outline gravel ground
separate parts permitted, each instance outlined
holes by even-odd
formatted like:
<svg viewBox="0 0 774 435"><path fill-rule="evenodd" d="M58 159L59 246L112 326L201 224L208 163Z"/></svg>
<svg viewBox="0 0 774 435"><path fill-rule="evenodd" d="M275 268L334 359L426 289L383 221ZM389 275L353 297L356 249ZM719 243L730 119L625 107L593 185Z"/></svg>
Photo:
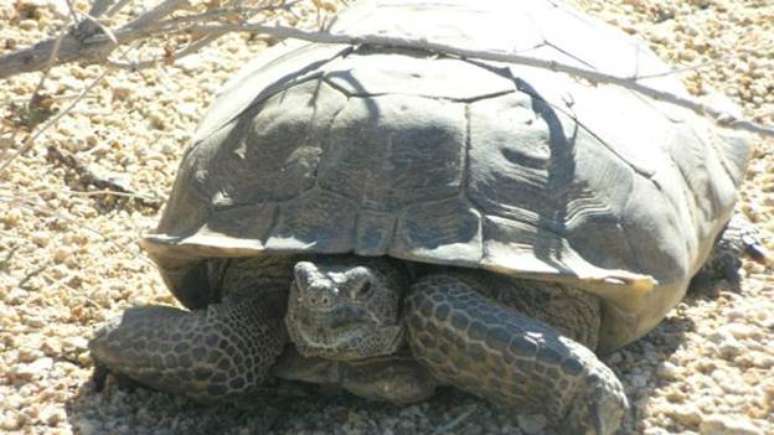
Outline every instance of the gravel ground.
<svg viewBox="0 0 774 435"><path fill-rule="evenodd" d="M259 38L233 34L177 64L138 72L111 71L77 107L0 174L0 355L0 431L24 433L376 433L545 433L545 421L537 416L513 416L459 392L442 390L433 401L400 409L323 391L291 390L272 400L238 406L202 407L185 400L143 390L126 390L110 385L99 394L90 380L92 364L85 345L95 327L129 306L148 303L175 304L137 243L140 234L155 225L160 201L168 193L180 157L197 122L221 83L267 43ZM724 282L695 289L650 335L605 359L622 378L635 409L628 433L774 434L774 275L771 268L745 262L740 285ZM774 124L774 3L770 0L574 0L579 7L649 41L654 49L671 63L683 66L709 64L705 69L685 73L686 86L697 95L711 86L725 92L743 107L745 115L758 122ZM56 0L0 0L0 55L56 33L64 8ZM757 138L755 155L743 186L741 208L765 233L769 250L774 252L774 141ZM15 151L14 132L23 138L34 114L23 110L40 77L29 73L0 82L0 162ZM42 109L60 110L103 70L99 66L67 65L53 69L43 89ZM89 174L118 183L137 193L133 198L108 195L89 185ZM76 171L61 162L72 155L83 165ZM309 24L316 20L312 9L301 9L301 18ZM166 46L185 43L177 39L165 42ZM143 52L164 49L151 44ZM84 0L75 0L76 7L85 9ZM277 18L294 25L295 18Z"/></svg>

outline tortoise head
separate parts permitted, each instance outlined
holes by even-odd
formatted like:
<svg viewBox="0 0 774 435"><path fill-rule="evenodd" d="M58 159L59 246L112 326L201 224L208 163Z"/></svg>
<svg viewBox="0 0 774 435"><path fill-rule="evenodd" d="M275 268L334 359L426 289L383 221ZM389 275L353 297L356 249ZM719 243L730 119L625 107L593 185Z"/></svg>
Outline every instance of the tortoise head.
<svg viewBox="0 0 774 435"><path fill-rule="evenodd" d="M407 272L397 262L384 258L370 258L351 256L327 256L314 258L296 263L285 322L291 339L304 357L320 357L343 361L359 360L395 352L403 340L403 329L399 316L401 297L409 283Z"/></svg>

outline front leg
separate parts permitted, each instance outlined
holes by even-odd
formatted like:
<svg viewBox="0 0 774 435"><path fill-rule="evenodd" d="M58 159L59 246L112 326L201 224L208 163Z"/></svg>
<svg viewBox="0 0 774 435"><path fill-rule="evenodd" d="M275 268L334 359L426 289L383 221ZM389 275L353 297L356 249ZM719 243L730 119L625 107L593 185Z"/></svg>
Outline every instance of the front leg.
<svg viewBox="0 0 774 435"><path fill-rule="evenodd" d="M451 273L438 273L423 277L414 285L405 307L408 342L417 360L429 368L433 375L441 381L516 411L540 412L548 416L562 432L574 434L611 434L619 428L628 406L622 385L613 372L598 359L590 349L562 335L547 324L500 305L483 295L491 292L474 288L468 276Z"/></svg>
<svg viewBox="0 0 774 435"><path fill-rule="evenodd" d="M153 306L130 308L120 317L98 331L88 345L97 367L108 370L155 389L207 402L221 400L255 392L269 375L269 370L280 354L288 338L282 321L287 297L287 291L269 291L219 304L212 304L204 309L190 312L167 306Z"/></svg>

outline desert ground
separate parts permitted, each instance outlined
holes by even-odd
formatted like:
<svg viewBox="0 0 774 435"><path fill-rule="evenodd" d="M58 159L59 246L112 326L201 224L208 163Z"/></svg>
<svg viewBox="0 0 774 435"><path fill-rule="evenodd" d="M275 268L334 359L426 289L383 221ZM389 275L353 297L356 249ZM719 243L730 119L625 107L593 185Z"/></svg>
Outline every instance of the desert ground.
<svg viewBox="0 0 774 435"><path fill-rule="evenodd" d="M176 305L153 265L137 244L141 235L154 227L192 132L220 85L251 57L275 41L249 34L230 33L190 57L136 72L95 65L69 64L53 68L39 92L44 97L33 113L25 109L41 75L31 72L0 81L0 164L13 156L39 120L62 110L95 79L106 74L77 105L0 173L0 432L31 434L219 433L378 434L446 433L475 434L548 434L544 417L508 413L466 394L444 389L426 403L400 408L326 391L294 390L257 402L205 407L177 397L141 389L123 389L111 382L99 393L91 379L93 365L86 346L89 336L105 321L131 306L150 303ZM661 434L774 434L774 275L771 268L747 261L742 267L740 281L698 285L654 331L635 343L604 358L622 380L634 408L626 433ZM577 7L649 42L654 51L677 68L685 68L681 76L690 92L700 96L713 87L733 99L750 121L774 125L774 3L770 0L571 0ZM56 35L69 16L63 0L0 0L0 55ZM774 252L774 140L753 135L755 150L741 191L740 210L761 229L769 251ZM307 28L319 22L315 6L300 3L296 16L279 14L266 19ZM184 37L133 45L126 51L129 58L187 42ZM113 194L94 180L106 180L130 193ZM126 13L137 14L153 2L132 1ZM87 10L86 0L73 0L75 9ZM331 10L343 6L336 2L321 2Z"/></svg>

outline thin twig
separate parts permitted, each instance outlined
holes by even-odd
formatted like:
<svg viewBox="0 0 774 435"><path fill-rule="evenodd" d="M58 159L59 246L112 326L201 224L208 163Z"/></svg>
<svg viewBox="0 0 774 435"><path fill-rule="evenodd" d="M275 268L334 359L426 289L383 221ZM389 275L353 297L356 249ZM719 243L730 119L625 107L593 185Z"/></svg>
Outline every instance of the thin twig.
<svg viewBox="0 0 774 435"><path fill-rule="evenodd" d="M51 262L47 261L41 265L29 272L18 282L17 286L20 288L25 289L24 285L25 286L29 280L42 273L45 269L49 267Z"/></svg>
<svg viewBox="0 0 774 435"><path fill-rule="evenodd" d="M701 115L708 115L721 125L764 135L774 137L774 127L760 125L736 117L721 110L687 97L681 96L639 83L637 78L617 76L544 59L512 53L468 49L429 41L423 38L418 39L371 34L365 35L352 35L323 32L311 32L284 26L268 26L260 24L222 24L220 25L195 25L187 28L186 32L208 33L213 32L248 31L263 33L280 38L298 39L317 43L358 45L365 44L420 49L441 54L506 63L513 63L566 73L595 82L618 85L658 100L673 104L693 111Z"/></svg>
<svg viewBox="0 0 774 435"><path fill-rule="evenodd" d="M478 410L478 406L474 404L469 408L471 409L466 410L450 421L446 424L442 426L437 427L433 432L433 434L443 434L452 432L465 420L470 417Z"/></svg>
<svg viewBox="0 0 774 435"><path fill-rule="evenodd" d="M722 62L726 62L734 58L738 54L736 53L726 56L696 65L691 65L672 69L657 73L636 76L636 80L644 80L663 77L673 75L678 75L687 72L694 72L714 65Z"/></svg>
<svg viewBox="0 0 774 435"><path fill-rule="evenodd" d="M116 0L94 0L90 9L87 15L97 18L109 10L109 9ZM126 4L129 0L121 2Z"/></svg>
<svg viewBox="0 0 774 435"><path fill-rule="evenodd" d="M164 0L163 2L129 23L123 27L130 29L139 29L144 27L151 23L156 22L167 16L176 10L187 5L187 0Z"/></svg>
<svg viewBox="0 0 774 435"><path fill-rule="evenodd" d="M76 12L72 4L72 0L65 0L66 3L68 8L73 25L77 26L79 23L79 21L77 17Z"/></svg>
<svg viewBox="0 0 774 435"><path fill-rule="evenodd" d="M46 64L42 70L42 74L30 98L27 106L29 111L33 108L35 101L44 85L45 81L49 74L50 70L54 63L61 47L61 43L67 35L68 31L66 28L56 40Z"/></svg>
<svg viewBox="0 0 774 435"><path fill-rule="evenodd" d="M190 44L183 49L173 54L172 56L174 60L178 60L182 58L195 53L216 40L227 33L212 33ZM127 62L117 62L109 60L107 62L110 66L118 68L125 69L135 72L144 69L156 66L164 60L164 57L157 57L153 59L136 62L129 61Z"/></svg>
<svg viewBox="0 0 774 435"><path fill-rule="evenodd" d="M109 17L113 16L117 13L127 4L132 0L119 0L119 2L112 6L106 11L105 15ZM97 14L92 11L91 15L98 17L102 14ZM112 2L114 0L107 0Z"/></svg>
<svg viewBox="0 0 774 435"><path fill-rule="evenodd" d="M103 24L96 18L89 14L83 13L79 14L91 22L101 30L110 40L114 45L118 45L119 43L115 35L110 28Z"/></svg>
<svg viewBox="0 0 774 435"><path fill-rule="evenodd" d="M194 15L188 15L170 18L163 21L164 26L178 25L192 23L201 23L210 20L214 20L244 15L255 15L262 12L281 10L287 10L298 3L298 0L290 2L284 3L280 5L273 5L255 8L251 8L238 6L220 9L217 9Z"/></svg>
<svg viewBox="0 0 774 435"><path fill-rule="evenodd" d="M376 34L352 35L338 33L305 31L285 26L270 26L260 23L239 23L195 24L191 26L181 26L179 18L162 19L188 3L183 0L165 0L155 8L113 32L114 39L121 45L150 36L186 33L221 34L228 32L256 32L279 38L289 38L328 44L365 44L418 49L449 56L519 64L566 73L595 82L621 86L655 99L683 107L705 116L710 116L720 125L761 134L765 136L774 136L774 127L737 118L718 109L691 98L674 94L643 84L643 77L624 77L601 73L590 68L584 68L516 53L468 49L426 40L422 38L410 38ZM60 52L55 64L77 61L104 62L114 46L111 38L102 33L96 33L80 41L69 36L62 41ZM44 61L44 56L52 50L53 43L49 40L28 48L0 57L0 79L19 73L39 70Z"/></svg>
<svg viewBox="0 0 774 435"><path fill-rule="evenodd" d="M5 256L6 257L1 260L0 261L0 271L4 271L8 270L10 264L13 258L13 257L20 247L21 246L17 245L9 249Z"/></svg>
<svg viewBox="0 0 774 435"><path fill-rule="evenodd" d="M162 205L161 199L139 194L110 179L100 176L77 160L75 156L59 149L54 146L47 147L48 156L54 160L68 167L77 173L81 180L84 184L93 186L101 190L91 193L95 195L105 195L120 196L132 198L142 205L158 210Z"/></svg>
<svg viewBox="0 0 774 435"><path fill-rule="evenodd" d="M75 107L75 105L93 89L107 74L109 70L106 67L102 74L94 80L63 110L53 117L48 120L39 128L37 132L29 136L19 150L0 165L0 173L4 171L17 157L27 152L34 146L35 142L46 130L52 126Z"/></svg>
<svg viewBox="0 0 774 435"><path fill-rule="evenodd" d="M256 15L263 12L281 10L287 11L299 2L298 0L288 2L284 1L279 4L266 6L257 8L250 8L239 6L228 7L223 9L212 10L201 14L184 16L171 18L164 21L164 26L182 25L189 23L200 23L207 20L228 18L238 16L245 16ZM173 53L172 58L177 60L197 52L229 32L213 32L186 46L184 49ZM132 71L137 71L156 66L165 59L162 55L153 59L140 61L115 62L108 59L107 62L111 66ZM153 24L148 24L149 29L153 28Z"/></svg>
<svg viewBox="0 0 774 435"><path fill-rule="evenodd" d="M111 190L82 191L63 188L61 189L48 189L34 190L34 193L38 194L47 193L62 193L67 195L88 197L95 196L113 196L131 198L160 204L162 200L160 197L137 193Z"/></svg>

